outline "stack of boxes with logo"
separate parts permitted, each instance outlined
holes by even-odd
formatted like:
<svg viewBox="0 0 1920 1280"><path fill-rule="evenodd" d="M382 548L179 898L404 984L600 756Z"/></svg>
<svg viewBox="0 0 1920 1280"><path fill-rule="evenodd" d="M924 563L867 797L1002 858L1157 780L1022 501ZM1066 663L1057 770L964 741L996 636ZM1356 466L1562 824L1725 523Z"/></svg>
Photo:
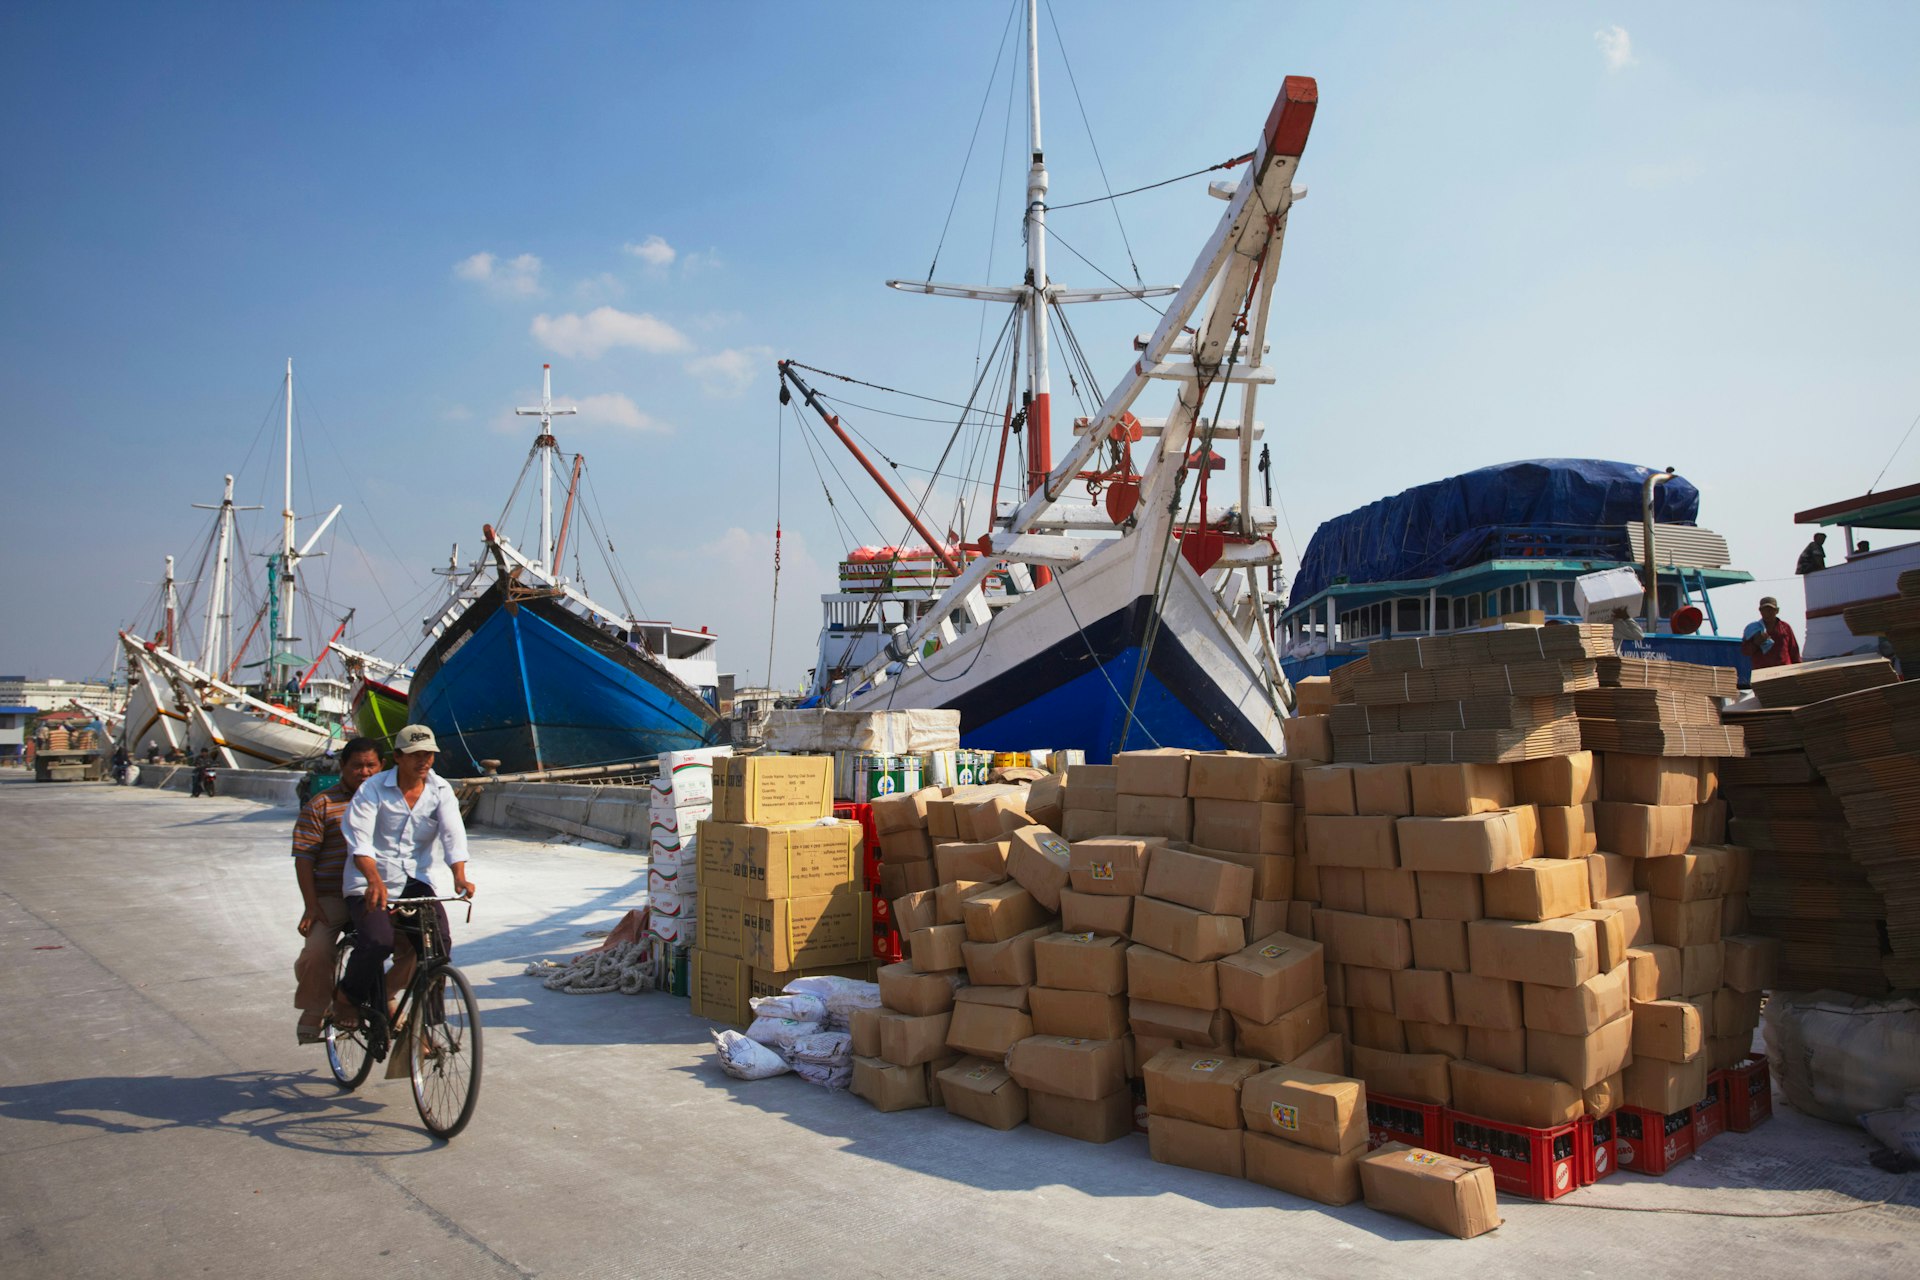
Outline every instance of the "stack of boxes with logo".
<svg viewBox="0 0 1920 1280"><path fill-rule="evenodd" d="M661 754L658 775L649 785L649 833L648 914L650 934L666 948L690 948L695 941L697 918L697 828L712 812L712 761L731 754L731 748L712 748Z"/></svg>
<svg viewBox="0 0 1920 1280"><path fill-rule="evenodd" d="M832 758L827 756L757 756L720 759L713 766L713 814L698 827L699 940L693 958L694 1013L739 1024L748 1020L750 996L778 994L794 977L825 972L868 977L872 950L871 897L861 889L863 842L859 823L832 820Z"/></svg>

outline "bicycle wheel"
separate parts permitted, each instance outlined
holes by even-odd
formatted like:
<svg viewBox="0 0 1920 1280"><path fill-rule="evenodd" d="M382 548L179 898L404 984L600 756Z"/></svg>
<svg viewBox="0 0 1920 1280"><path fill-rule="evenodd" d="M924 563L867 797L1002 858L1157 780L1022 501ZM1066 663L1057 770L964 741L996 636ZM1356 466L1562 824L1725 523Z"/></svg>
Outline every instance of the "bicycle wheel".
<svg viewBox="0 0 1920 1280"><path fill-rule="evenodd" d="M330 1010L325 1020L325 1040L328 1063L333 1076L343 1089L350 1091L357 1088L369 1075L375 1058L370 1041L369 1029L365 1023L350 1029L338 1027ZM349 947L341 946L336 966L336 988L343 976L350 951Z"/></svg>
<svg viewBox="0 0 1920 1280"><path fill-rule="evenodd" d="M448 1140L462 1131L473 1115L481 1081L482 1056L481 1029L477 1003L467 980L460 971L448 965L432 975L422 989L411 1015L409 1066L416 1107L428 1131ZM438 1004L445 1012L439 1023L429 1024L428 1013Z"/></svg>

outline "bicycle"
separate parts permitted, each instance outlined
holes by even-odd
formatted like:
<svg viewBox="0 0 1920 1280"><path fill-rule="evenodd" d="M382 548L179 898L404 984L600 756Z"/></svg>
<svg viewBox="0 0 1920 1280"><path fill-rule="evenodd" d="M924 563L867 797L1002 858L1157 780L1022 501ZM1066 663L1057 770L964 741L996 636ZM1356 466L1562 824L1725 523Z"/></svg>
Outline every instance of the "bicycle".
<svg viewBox="0 0 1920 1280"><path fill-rule="evenodd" d="M482 1053L481 1023L477 1003L467 978L451 964L435 913L424 910L437 903L465 902L471 920L472 900L462 897L390 898L387 909L417 916L409 932L414 935L417 961L413 977L401 992L391 1021L384 1007L358 1006L356 1026L340 1026L331 1011L325 1016L323 1034L330 1070L343 1089L351 1091L365 1081L375 1062L386 1060L397 1040L407 1048L409 1075L416 1108L430 1133L447 1140L464 1130L474 1112L481 1081ZM336 968L336 988L344 976L354 934L350 928L342 938Z"/></svg>

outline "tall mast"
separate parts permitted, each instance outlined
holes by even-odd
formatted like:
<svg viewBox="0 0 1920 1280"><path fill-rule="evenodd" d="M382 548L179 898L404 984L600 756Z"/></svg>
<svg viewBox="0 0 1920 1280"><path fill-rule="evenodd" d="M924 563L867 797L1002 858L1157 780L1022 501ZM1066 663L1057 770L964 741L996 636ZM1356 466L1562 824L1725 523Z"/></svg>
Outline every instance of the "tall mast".
<svg viewBox="0 0 1920 1280"><path fill-rule="evenodd" d="M177 601L174 570L174 557L170 555L165 557L166 568L163 586L164 630L164 647L171 653L176 643L176 623Z"/></svg>
<svg viewBox="0 0 1920 1280"><path fill-rule="evenodd" d="M1050 382L1048 364L1049 328L1045 212L1049 180L1043 153L1037 29L1037 0L1028 0L1028 56L1031 165L1028 178L1026 220L1027 267L1025 280L1029 318L1030 371L1027 422L1028 456L1028 493L1038 491L1052 470L1050 427Z"/></svg>
<svg viewBox="0 0 1920 1280"><path fill-rule="evenodd" d="M292 504L292 443L293 421L292 359L287 359L285 381L285 440L283 526L283 545L280 568L283 587L281 593L279 641L283 652L290 650L293 639L294 609L295 514Z"/></svg>
<svg viewBox="0 0 1920 1280"><path fill-rule="evenodd" d="M222 502L217 507L217 540L213 580L210 587L201 660L199 665L210 673L221 670L225 653L231 646L230 577L230 541L234 511L233 494L234 477L229 474L224 477L225 484ZM205 504L193 504L196 508L207 509Z"/></svg>
<svg viewBox="0 0 1920 1280"><path fill-rule="evenodd" d="M551 432L551 417L558 415L571 415L577 413L577 408L553 408L551 391L551 364L543 364L543 389L541 406L535 407L520 407L515 411L518 416L538 416L541 420L541 428L534 445L540 472L541 518L540 542L534 558L536 565L551 575L557 574L557 567L553 563L552 514L551 488L552 456L557 444Z"/></svg>

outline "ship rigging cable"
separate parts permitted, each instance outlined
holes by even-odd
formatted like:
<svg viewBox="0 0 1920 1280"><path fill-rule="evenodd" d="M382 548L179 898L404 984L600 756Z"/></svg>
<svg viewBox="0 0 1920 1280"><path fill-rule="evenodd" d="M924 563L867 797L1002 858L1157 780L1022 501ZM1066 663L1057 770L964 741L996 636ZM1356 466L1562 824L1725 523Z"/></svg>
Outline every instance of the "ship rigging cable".
<svg viewBox="0 0 1920 1280"><path fill-rule="evenodd" d="M1099 173L1115 218L1136 284L1145 287L1117 206L1114 200L1111 185L1077 86L1077 81L1050 0L1045 0L1045 6L1068 78Z"/></svg>
<svg viewBox="0 0 1920 1280"><path fill-rule="evenodd" d="M991 97L1008 41L1007 36L1019 6L1017 0L1010 8L1007 23L996 46L996 59L981 103L965 157L928 272L927 281L931 282L937 268L938 259L954 214L970 163L986 108Z"/></svg>
<svg viewBox="0 0 1920 1280"><path fill-rule="evenodd" d="M775 487L776 525L773 546L773 573L770 612L768 658L765 684L770 688L774 687L772 674L777 626L778 593L781 567L782 515L784 447L784 433L780 429L784 406L776 404L776 483Z"/></svg>

